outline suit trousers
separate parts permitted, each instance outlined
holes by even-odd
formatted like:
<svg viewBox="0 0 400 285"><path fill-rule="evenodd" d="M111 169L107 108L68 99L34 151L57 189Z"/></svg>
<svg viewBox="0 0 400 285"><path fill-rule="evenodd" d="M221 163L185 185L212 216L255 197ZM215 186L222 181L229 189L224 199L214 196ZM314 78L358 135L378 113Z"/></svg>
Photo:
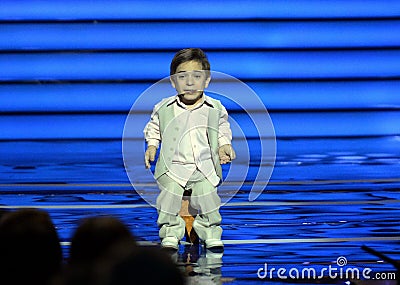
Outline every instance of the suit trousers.
<svg viewBox="0 0 400 285"><path fill-rule="evenodd" d="M182 239L185 233L185 222L179 214L181 208L183 193L188 190L190 194L190 206L195 209L196 213L195 219L193 223L193 227L201 240L214 239L221 239L222 229L220 226L222 219L219 210L221 200L217 193L217 188L208 181L200 171L196 170L184 188L167 174L161 175L157 180L157 184L161 191L156 202L158 213L158 218L157 223L160 228L159 233L160 238L171 237Z"/></svg>

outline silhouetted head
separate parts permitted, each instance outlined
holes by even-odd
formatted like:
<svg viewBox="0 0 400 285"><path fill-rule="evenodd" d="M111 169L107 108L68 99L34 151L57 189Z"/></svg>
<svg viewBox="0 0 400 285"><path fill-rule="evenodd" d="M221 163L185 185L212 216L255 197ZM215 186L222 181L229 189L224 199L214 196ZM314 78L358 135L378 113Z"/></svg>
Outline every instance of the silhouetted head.
<svg viewBox="0 0 400 285"><path fill-rule="evenodd" d="M129 246L122 243L109 250L109 254L99 263L96 271L101 273L98 277L96 285L128 285L135 284L158 285L181 285L185 284L184 276L175 263L168 254L158 247L139 247L133 250L129 250Z"/></svg>
<svg viewBox="0 0 400 285"><path fill-rule="evenodd" d="M108 216L99 216L95 217L90 217L83 220L82 221L73 235L71 242L69 264L88 262L93 262L117 242L123 240L128 240L136 245L135 239L133 235L125 224L117 218Z"/></svg>
<svg viewBox="0 0 400 285"><path fill-rule="evenodd" d="M62 262L62 251L59 238L53 222L47 212L36 209L23 209L12 212L5 213L0 220L0 284L38 284L42 285L46 284L61 270Z"/></svg>

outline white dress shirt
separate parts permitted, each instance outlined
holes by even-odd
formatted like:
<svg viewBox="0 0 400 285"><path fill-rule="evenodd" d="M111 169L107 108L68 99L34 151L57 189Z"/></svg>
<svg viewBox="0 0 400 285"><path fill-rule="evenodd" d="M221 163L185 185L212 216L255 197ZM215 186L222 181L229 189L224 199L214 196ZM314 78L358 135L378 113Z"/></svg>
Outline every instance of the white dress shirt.
<svg viewBox="0 0 400 285"><path fill-rule="evenodd" d="M210 108L213 108L212 103L208 100L205 94L200 102L194 108L190 108L180 101L178 95L172 103L176 122L183 131L181 136L176 143L174 155L172 159L172 163L169 167L167 174L169 176L182 186L185 187L187 183L197 169L216 187L219 183L220 179L217 175L211 157L211 151L207 136L208 122L208 115ZM146 140L149 145L153 145L158 148L161 141L161 135L159 129L159 121L157 113L157 105L154 109L150 122L146 126L144 130ZM219 146L231 143L232 135L228 120L228 112L223 107L219 121L219 135L218 140Z"/></svg>

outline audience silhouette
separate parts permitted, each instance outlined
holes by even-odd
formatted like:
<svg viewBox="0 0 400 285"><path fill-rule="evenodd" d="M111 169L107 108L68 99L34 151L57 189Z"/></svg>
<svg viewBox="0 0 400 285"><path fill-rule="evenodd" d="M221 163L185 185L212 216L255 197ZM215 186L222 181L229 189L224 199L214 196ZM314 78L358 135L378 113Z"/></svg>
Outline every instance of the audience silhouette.
<svg viewBox="0 0 400 285"><path fill-rule="evenodd" d="M184 274L179 269L169 254L158 247L152 247L138 246L134 236L123 222L117 218L109 216L96 216L83 219L72 236L69 255L65 263L63 263L63 255L57 231L48 213L42 210L34 209L22 209L3 213L0 217L0 284L9 285L117 285L146 284L181 285L185 284Z"/></svg>
<svg viewBox="0 0 400 285"><path fill-rule="evenodd" d="M170 254L158 247L148 247L144 246L137 248L130 247L129 244L122 242L111 249L104 257L102 262L99 262L96 271L99 272L96 285L127 285L136 284L157 285L161 284L166 285L181 285L185 284L184 274L178 268L176 264L172 259Z"/></svg>
<svg viewBox="0 0 400 285"><path fill-rule="evenodd" d="M3 214L0 221L0 284L5 285L46 285L51 283L53 278L58 274L62 267L62 251L59 238L55 227L48 213L44 211L36 209L22 209Z"/></svg>
<svg viewBox="0 0 400 285"><path fill-rule="evenodd" d="M133 248L137 247L135 239L133 235L125 224L117 218L109 216L94 216L83 219L72 236L71 241L69 259L64 273L59 283L67 285L83 285L94 284L97 274L95 266L101 257L108 252L111 247L119 242L124 241Z"/></svg>

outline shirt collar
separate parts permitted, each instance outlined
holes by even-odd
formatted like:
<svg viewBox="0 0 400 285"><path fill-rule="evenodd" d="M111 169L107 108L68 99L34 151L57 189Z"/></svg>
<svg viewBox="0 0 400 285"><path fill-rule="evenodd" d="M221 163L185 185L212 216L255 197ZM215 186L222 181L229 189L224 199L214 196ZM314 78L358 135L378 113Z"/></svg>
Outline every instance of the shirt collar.
<svg viewBox="0 0 400 285"><path fill-rule="evenodd" d="M202 101L196 108L200 107L204 104L208 105L209 107L214 108L214 106L211 101L209 96L205 95L205 93L203 93ZM183 106L181 107L185 107L185 105L179 100L179 96L177 95L176 94L174 98L169 104L168 102L167 106L173 105L171 104L178 103L176 104Z"/></svg>

